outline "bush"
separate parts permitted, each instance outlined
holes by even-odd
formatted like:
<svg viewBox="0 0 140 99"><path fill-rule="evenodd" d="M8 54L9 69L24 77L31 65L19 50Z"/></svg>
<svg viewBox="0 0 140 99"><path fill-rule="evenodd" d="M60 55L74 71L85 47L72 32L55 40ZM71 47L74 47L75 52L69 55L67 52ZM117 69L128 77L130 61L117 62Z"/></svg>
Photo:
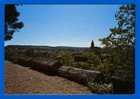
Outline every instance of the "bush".
<svg viewBox="0 0 140 99"><path fill-rule="evenodd" d="M108 94L112 93L113 90L112 85L110 82L109 84L103 83L101 84L97 82L90 82L89 81L88 86L91 90L93 93L103 94L107 94L108 92Z"/></svg>

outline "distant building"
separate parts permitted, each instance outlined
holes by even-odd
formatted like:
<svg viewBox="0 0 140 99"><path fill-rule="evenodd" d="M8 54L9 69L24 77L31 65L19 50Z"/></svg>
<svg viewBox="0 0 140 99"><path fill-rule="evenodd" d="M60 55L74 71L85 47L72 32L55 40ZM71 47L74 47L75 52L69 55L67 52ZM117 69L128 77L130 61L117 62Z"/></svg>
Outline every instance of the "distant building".
<svg viewBox="0 0 140 99"><path fill-rule="evenodd" d="M93 49L95 48L94 43L94 41L92 40L90 48Z"/></svg>

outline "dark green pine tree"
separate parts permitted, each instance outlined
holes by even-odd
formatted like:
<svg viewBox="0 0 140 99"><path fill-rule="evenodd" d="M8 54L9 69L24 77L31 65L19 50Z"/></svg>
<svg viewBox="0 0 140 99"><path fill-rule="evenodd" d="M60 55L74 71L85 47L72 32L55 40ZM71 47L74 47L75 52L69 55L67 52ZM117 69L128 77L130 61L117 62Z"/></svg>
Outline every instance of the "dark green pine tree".
<svg viewBox="0 0 140 99"><path fill-rule="evenodd" d="M4 38L7 42L7 40L11 40L13 37L13 33L20 29L24 26L23 22L19 22L18 18L20 14L21 13L17 12L16 6L13 4L8 4L6 5L5 6L5 38Z"/></svg>
<svg viewBox="0 0 140 99"><path fill-rule="evenodd" d="M107 47L111 47L126 46L134 46L135 42L135 5L133 4L127 4L122 6L121 6L115 16L116 17L117 25L116 27L110 29L111 32L109 36L102 39L100 39L105 46Z"/></svg>
<svg viewBox="0 0 140 99"><path fill-rule="evenodd" d="M90 48L93 49L94 47L94 41L92 39L91 46Z"/></svg>
<svg viewBox="0 0 140 99"><path fill-rule="evenodd" d="M135 60L134 55L135 55L134 51L135 41L135 22L136 18L135 13L135 5L133 4L126 4L121 6L115 16L116 17L117 25L113 28L110 29L111 32L110 35L102 39L100 39L104 45L110 49L107 54L108 54L112 57L110 57L111 60L108 59L107 62L112 64L113 75L114 75L121 78L122 79L120 80L125 82L124 87L122 86L120 85L124 83L120 82L113 82L116 83L115 86L119 87L121 86L122 88L127 90L120 90L116 89L119 91L130 93L134 93L135 79Z"/></svg>

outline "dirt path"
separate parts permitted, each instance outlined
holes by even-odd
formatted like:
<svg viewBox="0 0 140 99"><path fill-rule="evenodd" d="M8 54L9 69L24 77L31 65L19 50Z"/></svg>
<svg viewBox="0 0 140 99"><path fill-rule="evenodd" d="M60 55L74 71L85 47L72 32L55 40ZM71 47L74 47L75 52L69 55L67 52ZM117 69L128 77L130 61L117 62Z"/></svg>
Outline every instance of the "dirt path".
<svg viewBox="0 0 140 99"><path fill-rule="evenodd" d="M6 61L5 66L5 93L12 93L14 94L18 93L30 94L34 93L45 94L91 94L90 90L86 87L74 82L61 77L56 76L52 76L46 75L42 73L38 72L34 70L32 70L27 67L23 67L19 65L11 63L12 62Z"/></svg>

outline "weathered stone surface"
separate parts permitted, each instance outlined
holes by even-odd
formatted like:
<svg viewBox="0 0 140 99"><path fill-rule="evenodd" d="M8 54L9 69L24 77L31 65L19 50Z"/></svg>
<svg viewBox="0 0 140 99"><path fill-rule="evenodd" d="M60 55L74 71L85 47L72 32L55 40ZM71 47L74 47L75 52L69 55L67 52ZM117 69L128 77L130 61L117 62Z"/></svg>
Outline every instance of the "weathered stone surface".
<svg viewBox="0 0 140 99"><path fill-rule="evenodd" d="M65 77L72 80L76 81L80 83L84 83L84 84L88 82L89 81L93 80L101 73L98 71L86 70L73 67L67 66L61 66L58 70L58 75Z"/></svg>
<svg viewBox="0 0 140 99"><path fill-rule="evenodd" d="M26 57L18 57L15 62L16 63L20 64L24 66L31 66L32 64L32 58L28 57L24 58Z"/></svg>
<svg viewBox="0 0 140 99"><path fill-rule="evenodd" d="M41 72L47 73L55 75L63 76L64 77L80 83L86 84L90 81L94 81L100 74L100 72L99 71L87 70L82 69L69 66L61 66L63 65L58 62L59 61L53 60L46 60L46 61L39 59L27 57L18 57L15 62L15 63L22 64L20 65L31 67L33 69L37 70Z"/></svg>
<svg viewBox="0 0 140 99"><path fill-rule="evenodd" d="M42 72L52 74L54 75L55 74L56 76L58 68L62 65L57 61L55 60L47 61L43 61L35 59L30 60L33 62L31 62L32 64L30 67L33 69L35 69Z"/></svg>

